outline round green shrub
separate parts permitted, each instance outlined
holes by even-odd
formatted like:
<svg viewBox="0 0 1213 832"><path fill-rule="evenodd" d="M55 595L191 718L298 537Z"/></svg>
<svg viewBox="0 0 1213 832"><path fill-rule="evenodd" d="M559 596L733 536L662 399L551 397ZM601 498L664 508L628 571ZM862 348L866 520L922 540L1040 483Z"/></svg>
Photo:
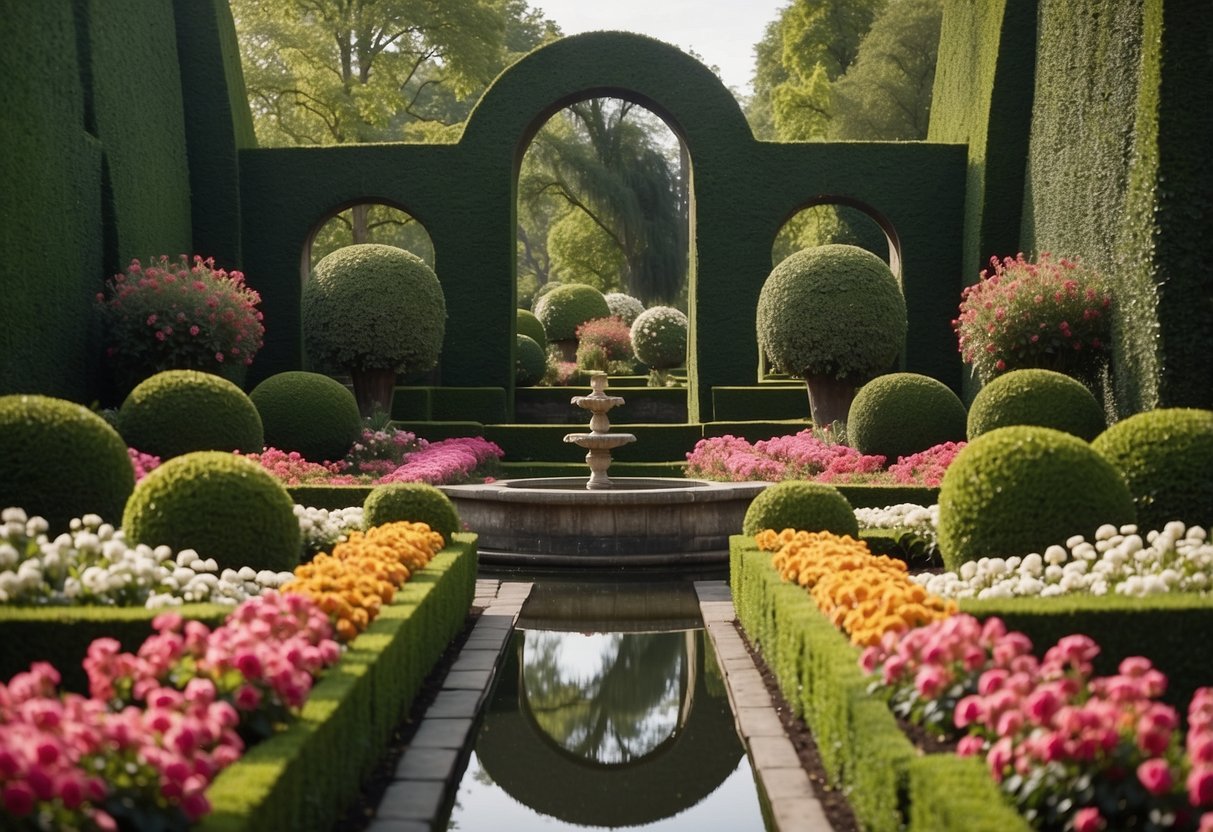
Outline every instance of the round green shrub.
<svg viewBox="0 0 1213 832"><path fill-rule="evenodd" d="M543 326L549 341L559 341L575 339L578 326L589 320L610 316L610 310L601 292L597 289L586 284L571 283L559 285L543 297L535 312Z"/></svg>
<svg viewBox="0 0 1213 832"><path fill-rule="evenodd" d="M289 371L266 378L251 392L250 397L260 416L264 430L265 445L286 451L296 451L308 460L317 462L342 459L361 435L362 422L354 395L336 380L322 374L300 371Z"/></svg>
<svg viewBox="0 0 1213 832"><path fill-rule="evenodd" d="M638 315L631 327L632 346L638 359L652 369L659 370L681 366L686 359L689 322L685 314L673 307L657 306L647 309Z"/></svg>
<svg viewBox="0 0 1213 832"><path fill-rule="evenodd" d="M79 404L41 395L10 395L0 397L0 508L21 507L30 515L42 516L54 531L66 530L71 519L93 512L112 524L118 522L124 505L134 486L134 471L124 440L104 419Z"/></svg>
<svg viewBox="0 0 1213 832"><path fill-rule="evenodd" d="M611 292L604 295L612 316L618 317L630 326L636 318L645 308L640 300L627 294L618 292Z"/></svg>
<svg viewBox="0 0 1213 832"><path fill-rule="evenodd" d="M516 372L515 381L517 386L525 387L537 384L545 375L547 371L547 356L542 346L532 338L527 335L520 333L516 336L517 343L516 350Z"/></svg>
<svg viewBox="0 0 1213 832"><path fill-rule="evenodd" d="M302 291L302 318L305 343L309 358L323 369L333 371L354 371L389 368L403 374L427 371L436 365L445 332L446 307L441 285L433 271L419 257L391 245L357 244L336 250L318 262Z"/></svg>
<svg viewBox="0 0 1213 832"><path fill-rule="evenodd" d="M550 281L538 286L535 290L531 298L531 311L537 316L544 297L562 284L555 281Z"/></svg>
<svg viewBox="0 0 1213 832"><path fill-rule="evenodd" d="M1074 378L1054 371L1041 369L1025 369L1008 372L997 377L979 391L970 406L966 432L970 439L998 428L1016 425L1033 425L1060 430L1090 441L1100 434L1106 426L1103 409L1088 389Z"/></svg>
<svg viewBox="0 0 1213 832"><path fill-rule="evenodd" d="M1003 427L977 437L958 453L943 478L939 498L939 547L947 569L956 570L964 563L988 556L1007 557L1044 552L1049 545L1063 545L1068 538L1079 533L1091 540L1098 527L1106 523L1117 525L1134 522L1136 515L1131 494L1120 474L1086 442L1068 433L1039 426Z"/></svg>
<svg viewBox="0 0 1213 832"><path fill-rule="evenodd" d="M801 531L826 531L836 534L858 537L858 523L850 503L835 487L823 483L790 480L773 484L757 495L747 510L743 523L743 533L752 536L765 529L780 531L789 528Z"/></svg>
<svg viewBox="0 0 1213 832"><path fill-rule="evenodd" d="M405 521L426 523L449 543L451 535L462 527L455 507L449 498L434 486L417 482L385 484L375 487L366 498L363 505L365 527L370 528L387 523Z"/></svg>
<svg viewBox="0 0 1213 832"><path fill-rule="evenodd" d="M548 339L543 325L531 311L519 308L516 313L516 334L528 336L541 346L546 344Z"/></svg>
<svg viewBox="0 0 1213 832"><path fill-rule="evenodd" d="M118 413L119 431L129 446L160 457L164 460L194 451L207 450L239 451L243 453L260 453L264 447L263 425L257 409L249 397L235 384L213 374L190 370L168 370L149 377L128 394Z"/></svg>
<svg viewBox="0 0 1213 832"><path fill-rule="evenodd" d="M757 310L757 334L759 345L777 370L797 376L827 376L862 383L890 367L901 351L907 330L906 304L898 282L882 258L851 245L833 244L797 251L774 268L761 289Z"/></svg>
<svg viewBox="0 0 1213 832"><path fill-rule="evenodd" d="M178 456L155 469L139 482L126 505L121 524L129 544L167 545L176 550L192 548L201 556L214 558L222 568L238 569L247 566L257 570L290 571L299 563L303 538L291 498L284 486L255 462L221 451L201 451Z"/></svg>
<svg viewBox="0 0 1213 832"><path fill-rule="evenodd" d="M1170 408L1148 411L1131 416L1110 427L1095 439L1092 445L1125 478L1137 508L1138 522L1144 531L1161 529L1170 521L1179 520L1188 525L1213 526L1213 411L1187 408Z"/></svg>
<svg viewBox="0 0 1213 832"><path fill-rule="evenodd" d="M847 442L863 453L883 455L892 464L900 457L910 455L949 441L963 441L966 437L966 410L960 398L944 384L928 376L912 373L894 373L879 376L859 389L850 406L847 421Z"/></svg>

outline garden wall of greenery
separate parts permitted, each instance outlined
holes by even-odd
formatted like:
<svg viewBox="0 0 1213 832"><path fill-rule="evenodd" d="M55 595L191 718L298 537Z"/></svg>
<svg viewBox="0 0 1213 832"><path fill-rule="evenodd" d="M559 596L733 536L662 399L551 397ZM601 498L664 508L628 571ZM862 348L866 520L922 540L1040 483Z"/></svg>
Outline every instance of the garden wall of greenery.
<svg viewBox="0 0 1213 832"><path fill-rule="evenodd" d="M632 34L594 33L552 42L507 69L484 95L455 144L256 149L227 0L58 0L12 10L0 38L3 157L0 161L0 257L5 273L0 332L0 392L41 392L86 401L97 396L100 361L91 303L102 282L133 257L198 252L245 271L262 297L268 333L249 382L302 364L299 327L300 259L311 234L332 213L356 202L384 202L410 212L430 233L450 315L438 379L442 385L513 387L515 174L530 139L548 117L570 103L596 96L627 97L663 117L686 146L693 169L689 419L712 419L711 387L753 384L758 363L753 314L778 228L802 207L831 202L861 206L892 234L894 263L908 298L910 328L901 364L959 387L964 379L950 326L962 286L991 254L1041 248L1085 258L1111 273L1120 304L1116 395L1122 413L1159 404L1211 405L1213 370L1201 348L1213 324L1208 305L1190 302L1209 288L1199 246L1208 233L1212 173L1198 164L1213 130L1192 77L1209 77L1210 22L1181 2L947 1L929 143L776 143L755 141L735 99L706 67L670 46ZM483 333L498 333L509 350L486 346Z"/></svg>

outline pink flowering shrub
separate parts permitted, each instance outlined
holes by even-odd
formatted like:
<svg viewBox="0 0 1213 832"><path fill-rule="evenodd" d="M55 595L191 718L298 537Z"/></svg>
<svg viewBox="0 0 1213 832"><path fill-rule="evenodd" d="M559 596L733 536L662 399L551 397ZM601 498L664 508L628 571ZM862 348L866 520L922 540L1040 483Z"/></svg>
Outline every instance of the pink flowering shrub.
<svg viewBox="0 0 1213 832"><path fill-rule="evenodd" d="M133 448L128 448L128 454L134 468L136 483L161 464L161 459L157 456L143 453Z"/></svg>
<svg viewBox="0 0 1213 832"><path fill-rule="evenodd" d="M964 443L947 443L899 460L892 466L885 468L886 457L879 455L865 455L853 448L823 440L808 429L799 433L750 443L744 439L732 436L701 439L687 456L686 476L721 481L759 480L776 482L790 479L813 480L830 483L856 483L938 485L945 470Z"/></svg>
<svg viewBox="0 0 1213 832"><path fill-rule="evenodd" d="M863 652L860 666L875 679L873 689L885 689L893 710L909 720L943 730L950 724L966 733L956 746L959 755L983 755L991 774L1034 827L1048 830L1213 829L1213 770L1213 689L1198 690L1189 709L1190 730L1184 756L1178 739L1179 718L1173 708L1157 701L1166 689L1166 678L1143 657L1127 657L1113 676L1094 677L1092 663L1100 648L1083 634L1064 637L1038 661L1026 636L1008 631L996 617L982 623L964 614L885 640Z"/></svg>
<svg viewBox="0 0 1213 832"><path fill-rule="evenodd" d="M504 453L498 445L480 437L458 437L427 444L419 450L408 455L404 463L392 472L380 478L377 483L410 482L424 482L432 485L443 484L458 484L472 479L475 473L497 462Z"/></svg>
<svg viewBox="0 0 1213 832"><path fill-rule="evenodd" d="M420 440L411 432L388 426L382 429L364 428L361 437L352 447L344 462L346 471L356 475L368 475L380 477L390 473L403 464L407 455L424 446L424 440Z"/></svg>
<svg viewBox="0 0 1213 832"><path fill-rule="evenodd" d="M147 375L167 369L194 369L218 373L226 365L250 364L263 343L263 314L256 308L261 296L245 284L242 272L216 269L213 258L180 256L175 262L162 255L146 266L134 259L125 272L114 276L96 297L106 326L107 356L128 371Z"/></svg>
<svg viewBox="0 0 1213 832"><path fill-rule="evenodd" d="M347 467L342 463L316 463L307 461L296 451L286 452L268 446L261 454L246 454L246 458L258 463L276 478L288 486L310 484L358 484L358 478L345 472Z"/></svg>
<svg viewBox="0 0 1213 832"><path fill-rule="evenodd" d="M1096 272L1079 263L1062 258L1055 263L1047 252L1040 255L1035 263L1027 261L1021 253L1012 258L991 258L991 269L982 272L979 281L963 290L958 319L953 321L962 358L984 383L1005 371L1028 368L1049 369L1081 377L1089 375L1109 353L1111 330L1109 313L1112 300L1107 284Z"/></svg>
<svg viewBox="0 0 1213 832"><path fill-rule="evenodd" d="M100 638L91 643L84 663L93 697L117 708L149 702L150 692L166 686L184 690L197 681L211 685L217 697L232 704L239 716L239 729L246 739L258 739L271 734L275 725L288 721L306 699L316 675L339 659L340 649L333 639L328 617L308 598L293 594L280 594L272 590L239 605L214 632L198 621L185 621L175 613L160 614L152 622L156 632L146 640L135 654L119 652L120 646L114 639Z"/></svg>

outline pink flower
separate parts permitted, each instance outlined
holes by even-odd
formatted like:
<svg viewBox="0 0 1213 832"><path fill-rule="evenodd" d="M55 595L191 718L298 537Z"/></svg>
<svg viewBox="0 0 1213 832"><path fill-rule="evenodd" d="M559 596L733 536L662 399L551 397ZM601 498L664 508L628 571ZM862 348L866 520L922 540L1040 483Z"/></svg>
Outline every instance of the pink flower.
<svg viewBox="0 0 1213 832"><path fill-rule="evenodd" d="M1073 819L1073 824L1074 832L1099 832L1106 829L1106 823L1103 817L1097 808L1091 807L1084 807L1076 812Z"/></svg>
<svg viewBox="0 0 1213 832"><path fill-rule="evenodd" d="M1200 766L1193 769L1187 777L1186 785L1189 801L1192 806L1199 807L1213 803L1213 768Z"/></svg>
<svg viewBox="0 0 1213 832"><path fill-rule="evenodd" d="M1174 783L1172 772L1164 759L1152 759L1144 762L1138 766L1136 771L1138 779L1150 794L1159 796L1169 792Z"/></svg>

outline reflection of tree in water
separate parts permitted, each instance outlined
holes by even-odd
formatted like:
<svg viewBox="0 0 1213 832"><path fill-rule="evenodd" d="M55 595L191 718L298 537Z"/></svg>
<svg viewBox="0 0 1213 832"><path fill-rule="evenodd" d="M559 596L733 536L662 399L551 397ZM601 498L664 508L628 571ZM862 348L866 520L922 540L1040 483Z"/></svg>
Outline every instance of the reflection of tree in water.
<svg viewBox="0 0 1213 832"><path fill-rule="evenodd" d="M601 763L624 763L645 756L677 730L686 669L686 641L683 633L611 634L589 637L569 633L530 631L525 633L522 674L527 706L537 723L555 742L578 756ZM588 657L571 655L596 648L596 655Z"/></svg>

